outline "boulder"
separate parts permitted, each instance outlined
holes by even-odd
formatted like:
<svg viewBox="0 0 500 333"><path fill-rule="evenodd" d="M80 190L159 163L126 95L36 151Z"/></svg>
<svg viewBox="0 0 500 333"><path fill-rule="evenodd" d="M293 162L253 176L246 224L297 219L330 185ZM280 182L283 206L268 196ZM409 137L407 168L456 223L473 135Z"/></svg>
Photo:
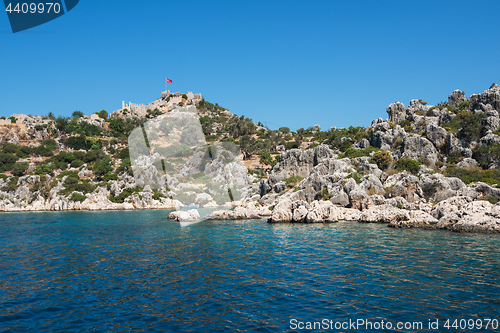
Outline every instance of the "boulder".
<svg viewBox="0 0 500 333"><path fill-rule="evenodd" d="M474 94L470 96L469 100L472 108L470 109L474 110L479 107L480 104L486 105L490 105L492 109L496 110L500 110L500 86L496 84L492 84L489 89L484 91L480 94Z"/></svg>
<svg viewBox="0 0 500 333"><path fill-rule="evenodd" d="M404 220L408 219L407 215L408 213L406 210L397 208L389 204L384 205L376 207L372 207L366 210L362 211L359 218L359 222L370 223L389 223L395 221Z"/></svg>
<svg viewBox="0 0 500 333"><path fill-rule="evenodd" d="M441 109L439 113L439 122L440 126L442 124L451 122L456 115L456 114L450 111L446 108L442 109ZM438 108L437 110L439 110Z"/></svg>
<svg viewBox="0 0 500 333"><path fill-rule="evenodd" d="M290 200L286 199L278 202L278 203L274 208L270 219L269 222L291 222L293 218L292 208L292 204Z"/></svg>
<svg viewBox="0 0 500 333"><path fill-rule="evenodd" d="M484 134L488 133L488 131L493 131L491 132L497 131L500 127L500 119L497 114L496 116L492 116L484 118L481 119L481 125L484 126L482 130Z"/></svg>
<svg viewBox="0 0 500 333"><path fill-rule="evenodd" d="M500 200L500 189L489 185L482 182L476 182L468 185L468 186L460 188L457 192L457 195L467 196L473 199L478 199L492 197L496 198Z"/></svg>
<svg viewBox="0 0 500 333"><path fill-rule="evenodd" d="M471 158L465 158L460 162L455 165L456 168L466 169L477 165L478 163L477 161Z"/></svg>
<svg viewBox="0 0 500 333"><path fill-rule="evenodd" d="M438 220L426 212L419 210L412 210L408 212L406 220L402 219L403 220L395 220L389 223L388 227L399 228L434 228L438 221Z"/></svg>
<svg viewBox="0 0 500 333"><path fill-rule="evenodd" d="M278 194L282 192L286 189L287 186L285 182L281 181L275 184L274 183L273 190L276 192L274 193L278 193Z"/></svg>
<svg viewBox="0 0 500 333"><path fill-rule="evenodd" d="M394 136L389 132L377 131L375 130L371 132L370 138L370 142L371 146L373 146L377 148L389 150L391 146L393 143Z"/></svg>
<svg viewBox="0 0 500 333"><path fill-rule="evenodd" d="M437 147L441 147L445 145L446 143L447 133L445 129L441 127L431 124L426 127L426 137Z"/></svg>
<svg viewBox="0 0 500 333"><path fill-rule="evenodd" d="M192 210L184 211L176 211L172 212L168 215L168 219L169 219L181 222L193 221L197 221L200 217L200 216L197 209L190 209Z"/></svg>
<svg viewBox="0 0 500 333"><path fill-rule="evenodd" d="M405 119L406 117L405 107L403 103L399 102L394 102L396 103L391 103L387 108L386 110L389 116L389 121L396 124Z"/></svg>
<svg viewBox="0 0 500 333"><path fill-rule="evenodd" d="M465 185L460 179L453 177L445 177L441 174L438 173L434 174L422 174L419 179L418 184L422 191L424 197L431 198L433 201L438 202L456 196L457 192L460 188L465 187Z"/></svg>
<svg viewBox="0 0 500 333"><path fill-rule="evenodd" d="M456 109L458 108L458 104L461 102L466 100L465 95L466 94L462 91L457 89L458 90L453 91L448 97L448 104L451 108Z"/></svg>
<svg viewBox="0 0 500 333"><path fill-rule="evenodd" d="M334 203L333 204L345 207L349 204L349 197L342 187L343 186L337 186L332 189L334 190L329 193L331 195L330 202Z"/></svg>
<svg viewBox="0 0 500 333"><path fill-rule="evenodd" d="M302 205L293 211L293 221L298 222L304 222L308 213L308 212L307 208L303 205Z"/></svg>
<svg viewBox="0 0 500 333"><path fill-rule="evenodd" d="M438 228L459 232L475 232L496 233L500 233L500 204L494 205L487 201L472 201L447 214L441 218L436 226Z"/></svg>
<svg viewBox="0 0 500 333"><path fill-rule="evenodd" d="M384 184L385 187L389 187L392 186L393 181L399 178L400 180L394 183L392 190L389 197L401 197L408 201L413 202L418 200L423 197L423 192L419 185L419 179L415 176L404 173L400 173L401 176L392 178L390 176Z"/></svg>
<svg viewBox="0 0 500 333"><path fill-rule="evenodd" d="M307 214L306 218L306 222L320 222L331 221L330 216L330 211L334 207L332 203L328 201L315 201L311 203L309 212Z"/></svg>
<svg viewBox="0 0 500 333"><path fill-rule="evenodd" d="M461 196L454 196L456 197L451 197L447 199L440 202L433 207L431 211L431 214L434 218L439 219L449 214L458 212L459 208L463 206L472 201L471 197Z"/></svg>
<svg viewBox="0 0 500 333"><path fill-rule="evenodd" d="M427 139L423 138L419 135L413 135L415 136L408 137L403 140L402 155L414 159L427 158L432 166L437 162L438 158L438 153L436 149L432 143Z"/></svg>

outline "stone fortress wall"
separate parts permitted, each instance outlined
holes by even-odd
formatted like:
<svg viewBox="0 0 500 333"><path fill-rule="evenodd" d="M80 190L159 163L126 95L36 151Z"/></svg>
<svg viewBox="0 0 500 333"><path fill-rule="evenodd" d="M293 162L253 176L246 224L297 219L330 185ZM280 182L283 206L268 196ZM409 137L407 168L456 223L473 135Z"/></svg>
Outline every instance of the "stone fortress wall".
<svg viewBox="0 0 500 333"><path fill-rule="evenodd" d="M183 94L179 92L172 93L168 90L163 92L162 91L160 98L148 104L137 104L130 102L126 104L123 100L122 104L122 108L112 112L112 116L116 116L124 118L130 117L134 116L143 117L147 115L147 109L151 110L158 109L163 112L167 112L169 110L175 105L181 103L187 104L192 103L196 103L202 100L201 94L195 94L191 92L186 92L187 99L182 98Z"/></svg>

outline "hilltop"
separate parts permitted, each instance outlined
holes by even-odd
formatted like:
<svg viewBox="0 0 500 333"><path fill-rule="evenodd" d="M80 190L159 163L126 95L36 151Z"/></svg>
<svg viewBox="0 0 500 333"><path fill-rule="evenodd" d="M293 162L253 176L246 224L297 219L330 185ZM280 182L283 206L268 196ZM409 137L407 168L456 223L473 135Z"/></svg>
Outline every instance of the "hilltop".
<svg viewBox="0 0 500 333"><path fill-rule="evenodd" d="M318 222L345 219L390 223L394 226L414 226L462 230L499 231L500 166L500 87L494 84L484 92L466 97L464 92L456 90L449 95L446 102L433 106L420 99L411 100L408 106L400 102L391 103L386 109L387 119L376 118L369 127L330 128L322 131L318 125L293 131L286 127L272 130L243 116L237 116L221 106L205 101L200 94L163 92L157 100L146 105L123 102L121 109L109 113L103 109L88 117L75 110L71 118L44 116L13 115L0 119L0 210L123 209L170 208L201 201L200 195L207 199L201 204L211 207L228 204L212 190L186 189L178 184L180 172L192 176L209 169L212 176L222 172L237 174L243 195L232 204L238 207L232 212L215 212L211 218L270 217L270 221ZM218 154L205 159L206 153L192 147L190 154L177 156L171 167L175 185L167 186L167 177L159 174L160 186L156 187L135 183L127 138L133 130L152 120L175 113L188 106L196 107L205 141L211 146L229 143L237 144L241 149L239 166L226 161ZM151 167L156 158L151 150ZM192 169L180 168L186 162ZM483 217L475 216L478 211Z"/></svg>

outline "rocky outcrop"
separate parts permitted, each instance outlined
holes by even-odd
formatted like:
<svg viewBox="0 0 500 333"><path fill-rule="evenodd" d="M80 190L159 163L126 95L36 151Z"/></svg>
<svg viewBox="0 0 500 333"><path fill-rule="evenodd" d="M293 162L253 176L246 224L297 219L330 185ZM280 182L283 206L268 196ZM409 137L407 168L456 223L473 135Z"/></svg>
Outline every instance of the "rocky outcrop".
<svg viewBox="0 0 500 333"><path fill-rule="evenodd" d="M448 106L454 109L457 109L460 102L466 101L465 94L463 91L456 89L458 90L456 90L448 96Z"/></svg>
<svg viewBox="0 0 500 333"><path fill-rule="evenodd" d="M467 169L469 168L477 165L478 163L477 161L471 158L465 158L454 166L457 168Z"/></svg>
<svg viewBox="0 0 500 333"><path fill-rule="evenodd" d="M265 207L260 205L254 201L246 201L243 203L241 203L232 210L216 210L210 214L204 217L204 219L211 220L230 220L253 219L260 219L270 217L272 212L269 207Z"/></svg>
<svg viewBox="0 0 500 333"><path fill-rule="evenodd" d="M360 212L355 209L340 207L334 205L329 201L314 201L310 203L303 201L292 202L288 200L283 200L275 207L269 220L268 221L272 223L283 222L296 222L309 223L328 222L351 221L357 221L359 218Z"/></svg>
<svg viewBox="0 0 500 333"><path fill-rule="evenodd" d="M403 103L399 102L394 102L396 103L391 103L387 108L386 110L389 116L389 120L393 123L397 124L402 120L406 119L405 107Z"/></svg>
<svg viewBox="0 0 500 333"><path fill-rule="evenodd" d="M436 147L441 147L445 145L446 143L447 133L445 129L441 127L431 124L426 127L426 136L432 143Z"/></svg>
<svg viewBox="0 0 500 333"><path fill-rule="evenodd" d="M274 166L273 171L274 178L276 182L294 176L300 176L304 177L308 176L313 167L319 164L324 159L338 156L326 145L321 145L313 149L308 149L304 151L297 149L290 150L280 155L279 163Z"/></svg>
<svg viewBox="0 0 500 333"><path fill-rule="evenodd" d="M500 232L500 204L494 205L487 201L474 201L466 203L462 206L452 206L451 200L446 202L441 203L440 210L440 214L447 213L447 214L441 217L436 227L440 229L444 229L459 232L475 232L496 233ZM456 201L460 199L452 199Z"/></svg>
<svg viewBox="0 0 500 333"><path fill-rule="evenodd" d="M192 210L184 211L176 211L169 213L168 218L169 219L181 222L187 222L196 221L200 219L200 216L197 209L190 209Z"/></svg>
<svg viewBox="0 0 500 333"><path fill-rule="evenodd" d="M425 138L423 138L419 135L414 135L408 137L404 139L403 143L402 152L403 156L409 157L409 158L417 160L420 158L427 158L432 166L437 162L438 158L438 153L432 142Z"/></svg>
<svg viewBox="0 0 500 333"><path fill-rule="evenodd" d="M469 101L470 99L471 109L473 110L478 109L485 110L492 109L496 110L500 110L500 86L494 83L489 89L484 91L480 94L474 94L470 96Z"/></svg>
<svg viewBox="0 0 500 333"><path fill-rule="evenodd" d="M460 179L453 177L446 177L441 174L422 174L419 179L418 184L422 191L423 196L430 199L434 202L438 202L447 199L456 195L457 191L466 186Z"/></svg>

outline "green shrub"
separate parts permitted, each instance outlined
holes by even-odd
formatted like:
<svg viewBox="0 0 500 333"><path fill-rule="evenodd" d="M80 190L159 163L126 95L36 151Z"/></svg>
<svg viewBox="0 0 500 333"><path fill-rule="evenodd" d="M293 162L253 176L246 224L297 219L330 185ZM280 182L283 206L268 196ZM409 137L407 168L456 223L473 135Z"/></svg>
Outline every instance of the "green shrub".
<svg viewBox="0 0 500 333"><path fill-rule="evenodd" d="M328 132L328 137L323 142L327 144L333 148L337 148L342 151L346 150L351 146L353 141L358 142L364 138L369 139L369 134L365 128L361 126L356 127L350 126L349 128L345 128L333 129ZM342 137L346 137L350 139L342 141ZM325 131L321 133L326 133ZM299 132L299 130L296 131Z"/></svg>
<svg viewBox="0 0 500 333"><path fill-rule="evenodd" d="M79 179L75 177L72 176L68 176L65 180L63 184L66 185L72 186L79 183Z"/></svg>
<svg viewBox="0 0 500 333"><path fill-rule="evenodd" d="M289 188L296 186L298 183L304 179L304 177L300 176L294 176L284 179L283 180Z"/></svg>
<svg viewBox="0 0 500 333"><path fill-rule="evenodd" d="M460 152L454 151L452 153L451 151L449 155L448 153L447 161L449 164L454 165L462 160L464 157Z"/></svg>
<svg viewBox="0 0 500 333"><path fill-rule="evenodd" d="M30 147L26 146L21 146L19 150L16 154L18 157L23 158L29 157L30 155L33 151Z"/></svg>
<svg viewBox="0 0 500 333"><path fill-rule="evenodd" d="M111 202L118 203L123 203L126 198L135 193L141 192L143 190L139 187L134 187L136 188L127 188L122 191L119 196L110 196L109 199Z"/></svg>
<svg viewBox="0 0 500 333"><path fill-rule="evenodd" d="M95 190L95 186L93 185L88 181L87 180L79 181L79 179L70 176L68 177L67 177L64 183L65 187L65 189L60 191L59 193L63 195L67 195L72 192L75 191L85 193L89 193Z"/></svg>
<svg viewBox="0 0 500 333"><path fill-rule="evenodd" d="M116 173L126 172L130 174L132 173L132 170L130 158L126 158L121 161L120 166L116 169Z"/></svg>
<svg viewBox="0 0 500 333"><path fill-rule="evenodd" d="M2 151L3 153L12 154L16 154L20 148L19 146L11 143L4 143L3 148L2 146Z"/></svg>
<svg viewBox="0 0 500 333"><path fill-rule="evenodd" d="M319 200L329 200L332 196L333 195L329 194L328 189L325 188L321 190L318 193Z"/></svg>
<svg viewBox="0 0 500 333"><path fill-rule="evenodd" d="M397 208L399 209L403 209L403 205L401 203L397 203Z"/></svg>
<svg viewBox="0 0 500 333"><path fill-rule="evenodd" d="M153 195L153 199L156 200L160 200L161 198L165 198L166 196L162 194L162 193L155 190Z"/></svg>
<svg viewBox="0 0 500 333"><path fill-rule="evenodd" d="M363 175L357 172L353 172L346 177L347 178L351 178L355 180L357 184L360 184L362 180L363 176Z"/></svg>
<svg viewBox="0 0 500 333"><path fill-rule="evenodd" d="M273 158L269 151L265 150L261 152L260 157L260 163L264 164L269 165L272 167L273 167L277 164L277 160Z"/></svg>
<svg viewBox="0 0 500 333"><path fill-rule="evenodd" d="M387 151L378 151L372 156L372 160L376 163L379 168L383 170L390 166L392 162L392 158L391 154Z"/></svg>
<svg viewBox="0 0 500 333"><path fill-rule="evenodd" d="M65 143L70 148L78 150L82 149L87 150L91 149L92 145L92 141L85 139L87 138L83 135L79 135L81 136L73 136L69 138L68 139Z"/></svg>
<svg viewBox="0 0 500 333"><path fill-rule="evenodd" d="M86 196L81 194L77 192L73 192L69 198L69 200L73 201L77 201L81 202L85 200L86 198Z"/></svg>
<svg viewBox="0 0 500 333"><path fill-rule="evenodd" d="M300 147L300 142L294 141L290 141L292 142L287 142L285 145L286 150L295 149Z"/></svg>
<svg viewBox="0 0 500 333"><path fill-rule="evenodd" d="M104 175L103 180L106 182L113 180L118 180L118 178L117 174L113 173L108 173Z"/></svg>
<svg viewBox="0 0 500 333"><path fill-rule="evenodd" d="M497 197L493 197L489 196L491 197L484 197L477 200L482 200L487 201L493 204L495 204L499 202L499 199Z"/></svg>
<svg viewBox="0 0 500 333"><path fill-rule="evenodd" d="M129 148L125 148L123 149L122 149L118 152L117 157L121 159L130 158Z"/></svg>
<svg viewBox="0 0 500 333"><path fill-rule="evenodd" d="M17 184L19 177L15 176L11 176L8 181L6 186L3 187L2 190L7 192L14 191L19 187Z"/></svg>
<svg viewBox="0 0 500 333"><path fill-rule="evenodd" d="M76 118L74 117L79 118L84 116L84 113L80 111L75 111L72 113L72 117L74 118Z"/></svg>
<svg viewBox="0 0 500 333"><path fill-rule="evenodd" d="M463 110L469 107L470 105L470 101L467 100L459 102L457 106L459 110Z"/></svg>
<svg viewBox="0 0 500 333"><path fill-rule="evenodd" d="M12 170L17 159L14 155L10 154L5 154L7 153L0 152L0 172L3 172Z"/></svg>
<svg viewBox="0 0 500 333"><path fill-rule="evenodd" d="M100 110L102 111L96 112L94 113L96 114L101 118L105 120L108 118L108 112L105 110Z"/></svg>
<svg viewBox="0 0 500 333"><path fill-rule="evenodd" d="M448 123L443 124L440 126L453 133L458 133L458 136L466 139L468 143L479 140L483 128L481 124L481 119L487 116L485 113L477 113L475 114L469 111L461 111Z"/></svg>
<svg viewBox="0 0 500 333"><path fill-rule="evenodd" d="M250 135L255 134L256 130L256 125L252 121L252 120L243 116L239 116L233 115L227 122L224 127L224 131L228 132L234 139L241 137L245 135Z"/></svg>
<svg viewBox="0 0 500 333"><path fill-rule="evenodd" d="M352 158L356 158L361 157L368 156L373 152L378 152L380 148L373 147L371 146L364 149L362 149L348 148L344 153L339 156L340 159L345 157Z"/></svg>
<svg viewBox="0 0 500 333"><path fill-rule="evenodd" d="M53 154L52 150L42 145L39 146L34 148L33 149L33 153L34 153L40 156L48 157L53 156Z"/></svg>
<svg viewBox="0 0 500 333"><path fill-rule="evenodd" d="M113 163L110 157L106 156L95 163L93 170L94 174L100 177L104 175L113 170Z"/></svg>
<svg viewBox="0 0 500 333"><path fill-rule="evenodd" d="M84 162L80 160L75 160L71 162L70 167L73 168L78 168L84 164Z"/></svg>
<svg viewBox="0 0 500 333"><path fill-rule="evenodd" d="M12 174L15 176L21 176L25 174L29 166L27 162L23 162L25 163L19 163L15 164L12 170Z"/></svg>
<svg viewBox="0 0 500 333"><path fill-rule="evenodd" d="M465 169L452 167L447 169L444 176L451 177L456 177L462 180L465 184L469 184L473 182L483 182L491 185L495 184L500 185L500 170L496 169L484 170L477 166L476 166Z"/></svg>
<svg viewBox="0 0 500 333"><path fill-rule="evenodd" d="M349 140L344 140L339 144L338 149L343 152L344 152L351 148L353 144L353 142Z"/></svg>
<svg viewBox="0 0 500 333"><path fill-rule="evenodd" d="M36 169L35 174L40 175L48 174L53 172L56 168L55 164L53 163L43 163L36 167Z"/></svg>
<svg viewBox="0 0 500 333"><path fill-rule="evenodd" d="M407 126L411 126L411 122L409 120L405 119L403 120L401 120L398 124L401 126L399 127L405 128Z"/></svg>
<svg viewBox="0 0 500 333"><path fill-rule="evenodd" d="M55 140L51 139L47 139L43 141L42 141L40 145L46 147L46 148L51 150L52 151L56 149L57 149L57 142Z"/></svg>
<svg viewBox="0 0 500 333"><path fill-rule="evenodd" d="M417 174L420 168L421 164L421 163L415 160L408 158L403 157L398 160L398 161L396 165L396 169L400 171L406 170L413 174Z"/></svg>
<svg viewBox="0 0 500 333"><path fill-rule="evenodd" d="M491 162L496 162L500 160L500 144L492 142L488 145L479 145L475 148L473 153L473 157L479 164L479 166L486 169Z"/></svg>

